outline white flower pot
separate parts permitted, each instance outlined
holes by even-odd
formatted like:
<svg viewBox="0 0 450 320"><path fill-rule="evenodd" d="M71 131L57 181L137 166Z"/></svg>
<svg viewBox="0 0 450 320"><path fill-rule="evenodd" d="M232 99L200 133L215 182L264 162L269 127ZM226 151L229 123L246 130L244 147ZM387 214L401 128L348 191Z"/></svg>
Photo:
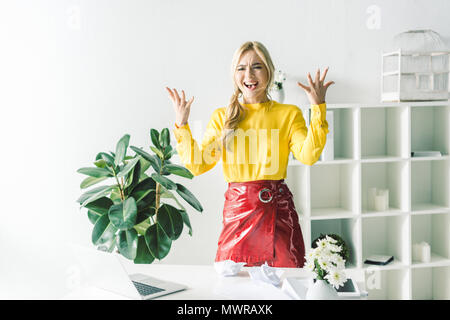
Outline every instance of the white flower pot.
<svg viewBox="0 0 450 320"><path fill-rule="evenodd" d="M306 296L306 300L334 300L338 299L338 296L336 290L325 280L316 280L315 283L310 286L307 291Z"/></svg>
<svg viewBox="0 0 450 320"><path fill-rule="evenodd" d="M283 89L279 90L271 90L270 93L271 98L276 101L280 103L281 105L284 101L285 97L285 93Z"/></svg>

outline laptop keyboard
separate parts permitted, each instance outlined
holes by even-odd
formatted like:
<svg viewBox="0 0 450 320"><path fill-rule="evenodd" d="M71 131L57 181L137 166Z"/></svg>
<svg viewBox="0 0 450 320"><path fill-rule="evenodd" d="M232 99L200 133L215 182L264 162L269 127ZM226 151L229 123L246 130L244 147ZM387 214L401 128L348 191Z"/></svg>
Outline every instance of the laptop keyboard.
<svg viewBox="0 0 450 320"><path fill-rule="evenodd" d="M156 287L155 287L145 284L138 282L133 281L133 283L141 295L145 296L163 291L165 291L166 290Z"/></svg>

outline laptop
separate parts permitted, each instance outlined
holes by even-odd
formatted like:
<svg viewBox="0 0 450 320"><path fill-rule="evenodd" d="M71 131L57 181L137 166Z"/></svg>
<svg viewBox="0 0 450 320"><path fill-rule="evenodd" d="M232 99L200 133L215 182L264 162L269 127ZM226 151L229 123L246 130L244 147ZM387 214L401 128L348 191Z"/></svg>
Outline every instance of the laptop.
<svg viewBox="0 0 450 320"><path fill-rule="evenodd" d="M71 248L82 270L81 274L83 275L82 281L92 286L121 295L134 299L142 299L147 300L187 289L187 286L180 284L159 279L145 275L140 273L129 275L126 271L120 260L120 255L116 253L111 253L91 248L84 247L77 245L71 245Z"/></svg>

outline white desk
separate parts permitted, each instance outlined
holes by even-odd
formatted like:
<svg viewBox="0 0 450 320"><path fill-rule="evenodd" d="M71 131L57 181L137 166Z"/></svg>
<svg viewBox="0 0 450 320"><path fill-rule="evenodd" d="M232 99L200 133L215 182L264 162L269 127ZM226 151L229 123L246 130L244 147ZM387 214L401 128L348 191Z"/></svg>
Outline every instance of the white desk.
<svg viewBox="0 0 450 320"><path fill-rule="evenodd" d="M222 277L217 274L213 265L168 265L162 264L136 265L129 261L123 258L124 265L129 274L140 273L155 277L161 279L176 282L188 286L188 289L183 291L156 298L162 300L241 300L245 299L254 300L275 300L279 299L288 300L289 298L280 290L268 284L264 286L264 290L255 290L259 284L252 280L244 267L238 275L231 277ZM64 299L128 299L128 298L98 289L92 287L75 290L62 298ZM282 268L285 272L282 277L305 277L309 274L305 270L293 268ZM364 281L363 274L358 273L353 270L348 270L347 275L352 277L357 282L360 289L364 289Z"/></svg>

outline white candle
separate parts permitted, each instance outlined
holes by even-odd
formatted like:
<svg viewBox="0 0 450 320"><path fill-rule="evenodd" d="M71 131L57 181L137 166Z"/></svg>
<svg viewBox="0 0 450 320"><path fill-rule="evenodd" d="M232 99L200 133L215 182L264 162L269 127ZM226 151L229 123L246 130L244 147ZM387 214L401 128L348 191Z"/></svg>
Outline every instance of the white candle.
<svg viewBox="0 0 450 320"><path fill-rule="evenodd" d="M368 189L368 197L367 201L368 205L368 210L374 210L375 208L375 199L377 192L377 188L373 187Z"/></svg>
<svg viewBox="0 0 450 320"><path fill-rule="evenodd" d="M388 189L379 189L381 190L377 190L377 193L375 197L375 210L378 211L384 211L388 210L389 206L388 191Z"/></svg>
<svg viewBox="0 0 450 320"><path fill-rule="evenodd" d="M378 211L386 211L389 206L388 203L389 200L387 198L387 190L379 189L381 190L377 190L377 194L375 197L375 210Z"/></svg>
<svg viewBox="0 0 450 320"><path fill-rule="evenodd" d="M420 244L421 248L421 261L424 262L430 262L431 258L431 253L430 246L429 244L425 242L421 242Z"/></svg>
<svg viewBox="0 0 450 320"><path fill-rule="evenodd" d="M412 256L413 261L417 261L427 263L431 261L431 250L430 245L426 242L422 241L424 242L413 244L412 250L413 258Z"/></svg>
<svg viewBox="0 0 450 320"><path fill-rule="evenodd" d="M387 189L383 189L381 192L382 196L383 194L384 200L384 209L386 212L389 208L389 190Z"/></svg>
<svg viewBox="0 0 450 320"><path fill-rule="evenodd" d="M420 244L416 243L412 245L412 260L415 261L421 261L421 248Z"/></svg>

